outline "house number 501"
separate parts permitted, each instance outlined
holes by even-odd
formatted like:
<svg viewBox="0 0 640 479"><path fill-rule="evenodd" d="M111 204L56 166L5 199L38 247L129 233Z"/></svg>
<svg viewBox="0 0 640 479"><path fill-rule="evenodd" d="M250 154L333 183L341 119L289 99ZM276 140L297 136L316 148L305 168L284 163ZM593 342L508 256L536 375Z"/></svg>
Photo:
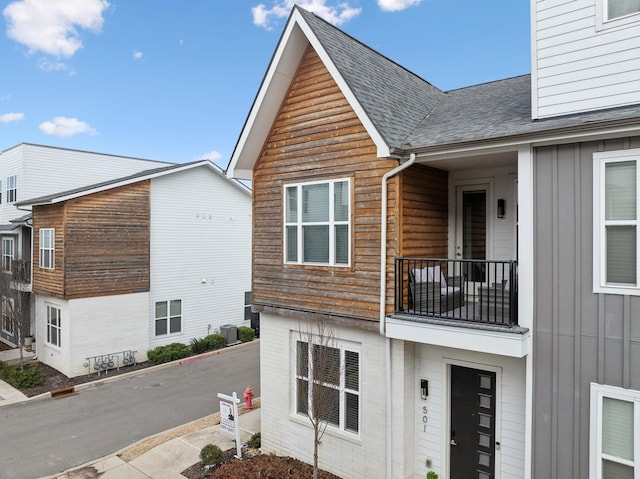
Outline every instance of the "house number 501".
<svg viewBox="0 0 640 479"><path fill-rule="evenodd" d="M423 432L427 433L427 428L428 418L427 413L428 415L428 408L425 406L423 406L422 409L422 418Z"/></svg>

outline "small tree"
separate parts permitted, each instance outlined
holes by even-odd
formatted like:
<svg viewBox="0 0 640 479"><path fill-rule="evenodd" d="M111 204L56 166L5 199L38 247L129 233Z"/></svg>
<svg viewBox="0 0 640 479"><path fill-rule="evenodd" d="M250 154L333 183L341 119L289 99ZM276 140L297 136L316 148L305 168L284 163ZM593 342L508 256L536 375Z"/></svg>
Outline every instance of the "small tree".
<svg viewBox="0 0 640 479"><path fill-rule="evenodd" d="M313 428L313 458L313 479L318 479L319 445L329 423L339 425L339 417L341 365L340 349L336 347L335 333L322 321L315 321L304 327L300 327L300 338L296 345L297 411L306 414Z"/></svg>
<svg viewBox="0 0 640 479"><path fill-rule="evenodd" d="M4 328L13 333L15 343L18 347L20 356L20 369L24 370L24 357L23 353L24 341L25 336L29 333L28 314L26 314L25 302L29 297L27 292L21 290L18 284L13 281L13 276L4 272L0 272L0 320Z"/></svg>

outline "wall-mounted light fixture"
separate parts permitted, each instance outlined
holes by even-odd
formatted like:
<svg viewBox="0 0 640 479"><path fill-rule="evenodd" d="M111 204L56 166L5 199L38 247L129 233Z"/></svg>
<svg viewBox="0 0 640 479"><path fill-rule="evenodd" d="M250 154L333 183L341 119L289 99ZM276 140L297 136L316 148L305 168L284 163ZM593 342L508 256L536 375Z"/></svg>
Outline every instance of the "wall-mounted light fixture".
<svg viewBox="0 0 640 479"><path fill-rule="evenodd" d="M420 382L421 395L421 399L426 400L428 396L428 380L424 379L421 379Z"/></svg>
<svg viewBox="0 0 640 479"><path fill-rule="evenodd" d="M498 199L497 202L497 217L501 219L505 217L506 209L506 200L504 199Z"/></svg>

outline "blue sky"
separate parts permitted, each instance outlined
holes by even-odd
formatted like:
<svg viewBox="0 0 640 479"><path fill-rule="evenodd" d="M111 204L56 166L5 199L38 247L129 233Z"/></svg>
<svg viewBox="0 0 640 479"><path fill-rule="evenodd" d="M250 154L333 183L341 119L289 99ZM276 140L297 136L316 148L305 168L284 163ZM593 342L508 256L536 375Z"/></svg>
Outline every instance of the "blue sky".
<svg viewBox="0 0 640 479"><path fill-rule="evenodd" d="M442 89L448 90L523 74L530 73L529 1L521 0L482 2L475 0L299 0L182 0L0 0L2 28L0 38L0 151L24 142L173 162L185 162L207 157L225 168L294 3L313 11L364 43Z"/></svg>

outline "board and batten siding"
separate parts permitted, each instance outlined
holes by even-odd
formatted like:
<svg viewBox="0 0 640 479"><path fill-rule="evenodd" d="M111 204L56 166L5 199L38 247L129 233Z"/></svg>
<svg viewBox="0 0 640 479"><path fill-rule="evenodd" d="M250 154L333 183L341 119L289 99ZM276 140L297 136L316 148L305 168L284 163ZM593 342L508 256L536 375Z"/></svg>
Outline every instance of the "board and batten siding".
<svg viewBox="0 0 640 479"><path fill-rule="evenodd" d="M251 195L249 191L204 166L151 179L151 291L148 304L150 321L147 327L151 347L173 342L189 343L193 338L200 338L217 331L226 324L250 326L244 322L244 293L251 290ZM182 300L182 332L155 336L154 320L156 301Z"/></svg>
<svg viewBox="0 0 640 479"><path fill-rule="evenodd" d="M34 275L33 288L34 292L68 299L73 298L141 292L149 290L149 181L142 182L84 196L55 205L37 206L33 207L34 227ZM55 269L51 271L39 267L39 228L55 227Z"/></svg>
<svg viewBox="0 0 640 479"><path fill-rule="evenodd" d="M640 148L640 137L619 139L536 148L534 152L534 288L534 385L533 466L535 479L552 478L579 479L589 476L589 384L593 382L640 390L640 296L593 294L593 152Z"/></svg>
<svg viewBox="0 0 640 479"><path fill-rule="evenodd" d="M254 209L253 278L254 305L320 313L369 320L378 320L379 298L381 177L397 165L397 161L376 158L376 147L315 51L310 46L304 54L254 169L253 178ZM284 264L283 239L283 191L286 184L344 178L351 180L351 259L349 267ZM390 213L388 250L397 251L398 226L393 214ZM388 211L396 211L397 178L389 181L389 198ZM393 255L388 266L393 269Z"/></svg>
<svg viewBox="0 0 640 479"><path fill-rule="evenodd" d="M533 59L532 92L534 109L532 113L534 119L640 103L640 15L636 22L619 25L619 21L606 22L598 21L597 9L602 7L602 2L595 0L572 1L562 0L537 0L532 11L532 51Z"/></svg>

